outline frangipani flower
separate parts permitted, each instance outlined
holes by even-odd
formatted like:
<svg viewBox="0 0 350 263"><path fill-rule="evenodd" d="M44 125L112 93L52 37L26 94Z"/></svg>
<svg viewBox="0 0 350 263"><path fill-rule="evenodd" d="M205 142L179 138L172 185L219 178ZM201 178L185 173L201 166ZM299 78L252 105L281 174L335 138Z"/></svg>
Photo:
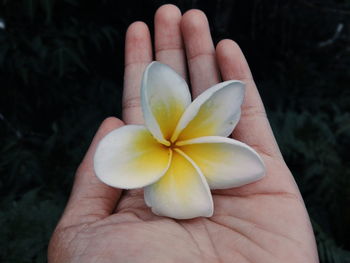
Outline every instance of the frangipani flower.
<svg viewBox="0 0 350 263"><path fill-rule="evenodd" d="M231 134L240 117L240 108L244 95L244 83L235 80L222 82L205 91L192 102L188 86L185 81L171 68L158 62L152 62L145 70L142 81L141 94L141 104L144 117L145 125L126 125L107 134L98 145L94 158L94 167L97 177L106 184L117 188L132 189L145 187L144 192L145 201L155 214L180 219L187 219L201 216L210 217L213 213L213 202L210 189L223 189L241 186L260 179L265 173L264 165L260 157L252 148L241 142L226 137Z"/></svg>

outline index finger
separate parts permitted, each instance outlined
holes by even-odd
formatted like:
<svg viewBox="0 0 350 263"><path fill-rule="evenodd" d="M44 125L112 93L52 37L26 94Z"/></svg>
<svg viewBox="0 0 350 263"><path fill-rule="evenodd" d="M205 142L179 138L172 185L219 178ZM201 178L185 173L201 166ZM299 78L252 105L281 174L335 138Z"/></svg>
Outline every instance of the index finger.
<svg viewBox="0 0 350 263"><path fill-rule="evenodd" d="M140 105L140 89L142 76L144 71L148 64L152 62L153 57L152 52L152 46L150 33L147 25L142 22L135 22L129 26L126 34L125 47L125 59L124 82L123 98L122 102L123 106L123 119L126 124L143 124L143 118Z"/></svg>

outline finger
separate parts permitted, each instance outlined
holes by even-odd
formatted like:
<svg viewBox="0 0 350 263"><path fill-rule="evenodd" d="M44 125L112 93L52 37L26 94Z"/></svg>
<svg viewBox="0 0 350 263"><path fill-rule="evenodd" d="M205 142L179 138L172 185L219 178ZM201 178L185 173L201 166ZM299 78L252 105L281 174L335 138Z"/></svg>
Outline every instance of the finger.
<svg viewBox="0 0 350 263"><path fill-rule="evenodd" d="M233 79L240 80L246 83L246 91L244 100L242 106L242 113L241 118L234 131L233 136L237 139L251 146L261 153L262 153L271 157L277 157L281 158L281 154L272 132L268 119L267 119L264 107L247 62L239 46L233 40L222 40L217 45L216 50L217 60L223 80L229 80Z"/></svg>
<svg viewBox="0 0 350 263"><path fill-rule="evenodd" d="M160 7L157 11L155 15L155 56L157 61L161 62L170 66L177 72L186 80L186 65L185 52L183 48L183 43L180 26L181 19L182 17L181 12L175 5L167 4Z"/></svg>
<svg viewBox="0 0 350 263"><path fill-rule="evenodd" d="M123 120L128 124L143 124L143 118L140 106L140 91L142 75L146 67L152 60L152 47L150 33L146 24L142 22L135 22L129 26L126 34L125 51L124 87L122 103L123 107Z"/></svg>
<svg viewBox="0 0 350 263"><path fill-rule="evenodd" d="M82 162L77 171L72 191L67 205L59 225L62 226L67 226L86 223L90 223L98 220L110 215L113 211L119 198L121 193L120 189L113 188L101 182L95 175L93 165L93 157L97 146L100 140L108 133L113 130L122 126L123 122L116 118L110 117L105 120L101 125L96 134Z"/></svg>
<svg viewBox="0 0 350 263"><path fill-rule="evenodd" d="M204 13L199 10L191 10L184 13L181 23L181 28L183 36L189 70L193 96L195 97L213 85L221 81L216 61L215 51L210 32L208 21Z"/></svg>

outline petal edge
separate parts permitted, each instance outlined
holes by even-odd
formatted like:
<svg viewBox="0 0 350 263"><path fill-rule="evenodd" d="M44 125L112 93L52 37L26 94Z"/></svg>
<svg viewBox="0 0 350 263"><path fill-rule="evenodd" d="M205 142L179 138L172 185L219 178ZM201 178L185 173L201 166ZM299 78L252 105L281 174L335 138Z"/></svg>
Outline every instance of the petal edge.
<svg viewBox="0 0 350 263"><path fill-rule="evenodd" d="M171 154L170 150L166 148L154 139L148 130L144 126L138 125L126 125L107 134L99 143L95 152L94 159L94 170L96 175L100 180L108 185L119 188L128 189L140 188L155 182L165 174L170 164L171 158ZM157 158L157 163L153 162L154 158Z"/></svg>
<svg viewBox="0 0 350 263"><path fill-rule="evenodd" d="M176 150L174 151L172 164L167 172L159 181L152 185L146 187L144 192L146 204L151 207L152 212L160 216L165 216L180 219L188 219L202 216L205 217L210 217L213 213L213 200L207 183L200 170L188 156L180 151Z"/></svg>
<svg viewBox="0 0 350 263"><path fill-rule="evenodd" d="M147 126L149 130L158 141L166 145L170 145L169 140L176 126L178 121L187 107L191 102L191 96L186 81L170 67L155 61L147 66L143 76L141 88L141 104L146 126Z"/></svg>
<svg viewBox="0 0 350 263"><path fill-rule="evenodd" d="M177 144L199 167L202 171L211 189L225 189L240 186L251 183L260 179L265 176L265 166L263 161L256 151L247 145L243 143L233 139L216 136L207 136L186 141L178 142Z"/></svg>
<svg viewBox="0 0 350 263"><path fill-rule="evenodd" d="M179 121L171 140L173 142L177 140L184 140L206 136L227 136L232 133L232 131L238 122L239 121L241 112L240 107L243 101L244 93L244 83L236 80L229 80L218 84L205 91L192 102L188 107Z"/></svg>

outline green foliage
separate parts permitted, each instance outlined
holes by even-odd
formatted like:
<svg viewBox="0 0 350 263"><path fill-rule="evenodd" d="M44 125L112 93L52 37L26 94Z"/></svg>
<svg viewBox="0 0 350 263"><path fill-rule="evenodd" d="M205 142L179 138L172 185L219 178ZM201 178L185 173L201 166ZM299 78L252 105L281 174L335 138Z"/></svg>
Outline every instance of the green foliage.
<svg viewBox="0 0 350 263"><path fill-rule="evenodd" d="M345 145L349 145L350 136L349 129L344 130L344 122L349 121L349 113L342 113L336 109L327 113L323 112L313 113L306 111L298 113L294 111L279 111L271 113L270 119L273 125L279 144L287 162L292 170L304 198L311 218L318 243L319 251L322 262L349 262L350 258L350 252L345 249L348 245L350 240L348 234L350 231L350 212L348 206L350 199L350 176L349 159L345 152ZM342 245L337 245L337 242Z"/></svg>
<svg viewBox="0 0 350 263"><path fill-rule="evenodd" d="M123 59L124 35L127 27L132 21L143 20L152 27L154 11L166 1L158 0L147 1L135 0L126 1L40 0L0 0L0 18L5 22L5 28L0 30L0 201L0 262L45 262L48 240L68 197L74 173L88 146L100 122L109 115L120 116L123 73ZM348 87L350 79L350 37L349 33L350 11L350 1L340 0L234 1L224 0L210 1L180 0L172 1L184 11L194 7L201 8L209 16L214 42L226 37L235 39L241 46L249 61L265 103L275 133L284 156L294 175L304 197L315 231L321 262L339 263L350 262L350 170L348 149L350 145L350 93Z"/></svg>
<svg viewBox="0 0 350 263"><path fill-rule="evenodd" d="M2 262L46 262L46 248L52 231L61 212L63 202L59 203L57 201L49 200L42 200L43 198L38 196L38 190L36 189L25 193L19 201L15 201L12 197L5 198L1 203L0 222L1 226L0 233L1 238L0 243L1 248L0 255ZM60 196L61 200L64 196Z"/></svg>

